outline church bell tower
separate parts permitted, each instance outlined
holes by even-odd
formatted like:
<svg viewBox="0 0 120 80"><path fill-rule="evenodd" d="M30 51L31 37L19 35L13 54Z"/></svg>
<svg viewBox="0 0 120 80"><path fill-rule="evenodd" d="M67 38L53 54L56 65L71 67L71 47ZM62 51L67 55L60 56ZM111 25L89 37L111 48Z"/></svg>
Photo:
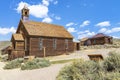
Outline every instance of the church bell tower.
<svg viewBox="0 0 120 80"><path fill-rule="evenodd" d="M22 13L21 17L23 21L25 21L29 20L29 10L27 6L25 5L23 9L21 11L21 15Z"/></svg>

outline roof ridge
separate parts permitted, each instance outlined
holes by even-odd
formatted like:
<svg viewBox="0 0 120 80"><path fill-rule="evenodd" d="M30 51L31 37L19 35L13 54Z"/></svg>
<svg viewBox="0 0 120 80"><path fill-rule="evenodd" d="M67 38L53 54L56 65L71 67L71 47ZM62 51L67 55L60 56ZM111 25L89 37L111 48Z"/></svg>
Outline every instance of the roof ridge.
<svg viewBox="0 0 120 80"><path fill-rule="evenodd" d="M30 20L25 22L22 20L20 20L24 23L30 24L34 25L31 23L30 22L38 23L39 25L40 23L43 24L52 25L61 27L65 27L64 26L55 24L43 22L33 21L35 20ZM35 25L37 25L36 23Z"/></svg>

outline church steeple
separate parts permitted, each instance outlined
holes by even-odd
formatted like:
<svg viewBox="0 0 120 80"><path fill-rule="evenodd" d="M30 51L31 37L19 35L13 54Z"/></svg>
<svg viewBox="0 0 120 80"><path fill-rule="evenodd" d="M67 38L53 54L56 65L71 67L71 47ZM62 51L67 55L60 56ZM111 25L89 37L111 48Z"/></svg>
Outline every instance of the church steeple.
<svg viewBox="0 0 120 80"><path fill-rule="evenodd" d="M25 5L23 9L21 11L22 16L21 14L21 16L22 20L27 21L25 20L29 20L29 10L27 6Z"/></svg>

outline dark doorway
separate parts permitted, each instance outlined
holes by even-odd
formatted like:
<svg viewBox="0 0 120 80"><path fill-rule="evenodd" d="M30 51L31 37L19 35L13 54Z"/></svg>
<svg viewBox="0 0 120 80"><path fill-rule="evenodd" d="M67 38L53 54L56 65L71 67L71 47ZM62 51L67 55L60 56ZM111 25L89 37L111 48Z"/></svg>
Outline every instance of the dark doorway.
<svg viewBox="0 0 120 80"><path fill-rule="evenodd" d="M27 51L25 51L25 56L29 56L29 52Z"/></svg>
<svg viewBox="0 0 120 80"><path fill-rule="evenodd" d="M76 43L76 49L77 51L80 50L80 43Z"/></svg>

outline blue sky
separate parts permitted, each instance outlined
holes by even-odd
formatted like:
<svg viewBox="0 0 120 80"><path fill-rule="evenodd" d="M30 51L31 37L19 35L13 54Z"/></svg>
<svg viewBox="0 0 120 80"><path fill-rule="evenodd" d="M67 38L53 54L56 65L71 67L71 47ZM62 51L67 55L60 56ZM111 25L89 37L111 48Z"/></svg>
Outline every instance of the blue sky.
<svg viewBox="0 0 120 80"><path fill-rule="evenodd" d="M21 17L21 9L25 6L23 5L27 5L30 10L30 20L38 21L41 22L45 22L60 25L64 26L74 37L74 39L80 39L85 37L89 37L94 35L98 33L103 33L112 36L116 38L120 38L120 0L6 0L8 1L3 0L0 4L0 41L6 40L10 40L11 38L12 33L15 33L16 30Z"/></svg>

